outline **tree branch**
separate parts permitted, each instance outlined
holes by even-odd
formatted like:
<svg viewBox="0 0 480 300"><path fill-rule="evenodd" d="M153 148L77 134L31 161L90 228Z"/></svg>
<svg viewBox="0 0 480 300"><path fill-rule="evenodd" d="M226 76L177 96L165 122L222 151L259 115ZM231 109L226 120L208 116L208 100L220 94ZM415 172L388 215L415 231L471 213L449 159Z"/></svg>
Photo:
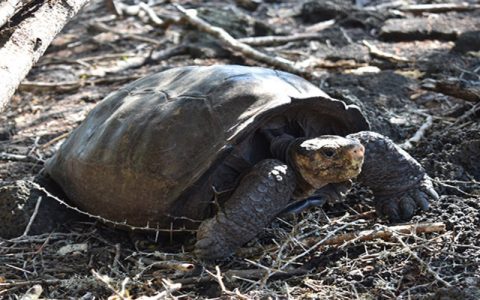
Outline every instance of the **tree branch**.
<svg viewBox="0 0 480 300"><path fill-rule="evenodd" d="M231 50L240 53L244 56L251 59L268 64L269 65L283 70L289 72L305 76L309 75L304 69L296 66L294 62L281 57L265 54L253 48L248 45L237 40L222 28L213 26L196 16L195 12L191 10L187 10L178 4L173 5L180 11L187 22L199 30L207 33L218 39L221 43Z"/></svg>
<svg viewBox="0 0 480 300"><path fill-rule="evenodd" d="M17 6L20 1L21 0L5 0L1 2L0 3L0 28L4 26L15 12Z"/></svg>
<svg viewBox="0 0 480 300"><path fill-rule="evenodd" d="M0 112L5 110L11 97L20 83L32 67L44 53L46 49L53 39L73 16L89 1L87 0L56 0L52 1L37 1L38 8L32 13L27 14L12 30L5 30L0 33L0 81L3 85L0 89Z"/></svg>

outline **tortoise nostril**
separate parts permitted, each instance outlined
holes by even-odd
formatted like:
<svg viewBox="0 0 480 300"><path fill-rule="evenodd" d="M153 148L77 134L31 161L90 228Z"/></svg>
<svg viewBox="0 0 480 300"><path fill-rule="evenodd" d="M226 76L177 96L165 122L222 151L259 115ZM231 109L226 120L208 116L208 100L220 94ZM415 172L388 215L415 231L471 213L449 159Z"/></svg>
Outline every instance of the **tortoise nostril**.
<svg viewBox="0 0 480 300"><path fill-rule="evenodd" d="M363 145L354 145L349 151L349 153L352 159L356 160L360 160L363 159L365 150Z"/></svg>

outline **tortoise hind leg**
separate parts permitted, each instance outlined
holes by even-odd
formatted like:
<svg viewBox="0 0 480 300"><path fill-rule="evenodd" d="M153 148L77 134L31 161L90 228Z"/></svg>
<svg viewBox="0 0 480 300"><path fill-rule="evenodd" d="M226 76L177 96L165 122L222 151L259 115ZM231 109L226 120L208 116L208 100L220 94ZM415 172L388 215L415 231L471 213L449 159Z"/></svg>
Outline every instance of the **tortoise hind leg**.
<svg viewBox="0 0 480 300"><path fill-rule="evenodd" d="M223 209L216 214L213 218L203 221L197 232L197 242L195 246L195 253L198 258L205 260L212 260L226 257L234 253L236 249L255 237L260 232L286 207L292 196L295 186L294 173L288 166L279 160L267 159L259 162L242 178L232 195L226 202Z"/></svg>

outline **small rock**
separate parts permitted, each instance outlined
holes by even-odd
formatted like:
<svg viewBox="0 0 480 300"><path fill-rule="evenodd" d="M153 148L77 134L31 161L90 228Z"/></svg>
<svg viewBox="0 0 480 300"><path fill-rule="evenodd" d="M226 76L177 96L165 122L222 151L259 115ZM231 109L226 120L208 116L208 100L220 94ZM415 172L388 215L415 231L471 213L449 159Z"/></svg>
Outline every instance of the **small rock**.
<svg viewBox="0 0 480 300"><path fill-rule="evenodd" d="M467 31L469 32L465 32L460 35L455 43L455 45L452 50L453 51L457 52L464 53L472 51L480 51L480 31Z"/></svg>
<svg viewBox="0 0 480 300"><path fill-rule="evenodd" d="M82 243L78 244L74 244L66 245L60 248L57 252L58 255L63 256L75 252L86 252L88 249L88 244L86 243Z"/></svg>
<svg viewBox="0 0 480 300"><path fill-rule="evenodd" d="M235 0L236 5L250 11L255 11L262 2L262 0Z"/></svg>

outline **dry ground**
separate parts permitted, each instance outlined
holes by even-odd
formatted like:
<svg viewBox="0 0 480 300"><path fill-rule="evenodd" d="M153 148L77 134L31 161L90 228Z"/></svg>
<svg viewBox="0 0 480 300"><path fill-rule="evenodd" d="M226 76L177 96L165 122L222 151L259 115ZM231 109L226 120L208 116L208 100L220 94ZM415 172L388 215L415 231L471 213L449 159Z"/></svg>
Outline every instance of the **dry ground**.
<svg viewBox="0 0 480 300"><path fill-rule="evenodd" d="M249 243L234 258L204 267L191 256L191 241L184 246L166 241L157 244L145 238L135 243L123 232L90 222L67 224L48 234L0 240L0 298L17 299L27 293L45 298L118 299L208 298L383 299L480 299L480 293L480 111L480 34L480 9L457 11L451 7L441 12L411 12L406 5L416 3L404 1L373 1L363 8L352 6L349 1L219 1L174 1L188 8L198 9L199 15L209 22L222 27L236 38L267 35L296 35L309 31L317 34L300 40L255 47L259 50L298 62L311 74L310 80L333 96L362 107L373 129L389 136L401 144L411 139L423 124L426 129L419 141L412 142L409 152L420 161L434 180L441 197L428 212L415 217L409 224L442 223L446 229L433 232L399 231L373 213L371 194L359 186L355 188L345 203L306 212L299 216L282 216L257 239ZM268 66L237 52L233 53L212 38L180 20L180 13L167 1L151 1L150 6L163 21L159 21L144 14L114 16L103 1L93 1L61 33L16 93L8 111L0 116L0 177L2 184L33 177L68 134L98 101L127 82L145 75L180 65L239 64ZM326 239L369 230L389 238L356 238L330 244ZM261 3L255 10L244 9L239 3Z"/></svg>

